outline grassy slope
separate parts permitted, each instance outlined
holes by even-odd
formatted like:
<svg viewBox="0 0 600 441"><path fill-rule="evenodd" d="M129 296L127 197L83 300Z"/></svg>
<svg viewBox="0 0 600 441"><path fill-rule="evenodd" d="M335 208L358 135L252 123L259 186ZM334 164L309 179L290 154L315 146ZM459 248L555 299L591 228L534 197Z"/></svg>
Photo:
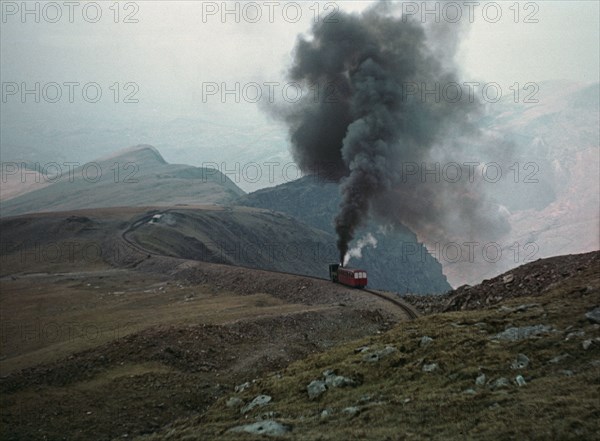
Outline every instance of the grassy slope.
<svg viewBox="0 0 600 441"><path fill-rule="evenodd" d="M231 393L211 407L207 414L192 420L184 420L148 439L250 440L259 438L255 435L226 432L231 427L252 422L266 412L275 412L270 416L293 428L285 439L318 440L480 439L486 440L533 439L545 440L554 439L590 440L599 437L600 400L599 389L600 345L600 326L591 324L583 315L598 304L600 289L598 268L587 268L580 276L558 284L541 297L512 299L501 306L486 310L457 312L427 316L412 322L402 323L387 333L340 346L327 352L296 362L283 371L261 378L249 389L240 394ZM354 388L330 389L314 402L308 399L306 387L312 380L321 378L325 369L334 369L338 374L359 379L362 384ZM513 342L496 342L490 338L508 326L550 325L557 330L540 337ZM235 394L246 402L262 392L274 397L271 403L242 417L237 409L226 407L226 400ZM355 354L355 348L366 345L377 350L391 344L399 350L374 364L363 361L363 354ZM532 360L526 369L512 370L511 363L520 352ZM502 376L512 381L509 387L494 390L489 385ZM360 413L352 417L341 411L348 406L360 406ZM433 373L422 372L422 365L436 362L440 368ZM508 310L502 306L512 307L529 303L536 304L522 312ZM435 339L428 347L421 348L418 341L425 334ZM487 385L482 387L474 385L479 373L487 374ZM519 388L513 381L520 373L528 384ZM584 350L581 343L586 339L596 339L590 348ZM562 354L569 354L563 361L553 364L550 360ZM581 330L586 334L566 339L568 333ZM322 419L321 412L327 408L334 414ZM464 393L469 388L475 389L475 394ZM564 370L573 371L572 377L565 374Z"/></svg>
<svg viewBox="0 0 600 441"><path fill-rule="evenodd" d="M32 439L109 440L127 433L130 437L159 430L179 417L199 414L235 384L284 366L311 353L388 328L388 322L405 319L401 310L390 311L388 302L331 282L275 273L153 256L127 248L118 235L150 208L130 208L40 214L1 219L2 234L0 288L0 439L13 440ZM103 253L87 258L80 252L86 244L93 244ZM69 243L77 245L73 254L63 252L57 258L49 251L66 248ZM270 219L259 217L261 225ZM254 210L244 208L250 217Z"/></svg>

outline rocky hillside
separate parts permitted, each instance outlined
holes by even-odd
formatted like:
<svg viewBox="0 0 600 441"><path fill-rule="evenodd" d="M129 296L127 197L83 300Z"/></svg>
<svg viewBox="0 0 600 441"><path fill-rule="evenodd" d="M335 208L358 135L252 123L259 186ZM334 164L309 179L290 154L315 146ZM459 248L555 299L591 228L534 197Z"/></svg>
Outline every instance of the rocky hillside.
<svg viewBox="0 0 600 441"><path fill-rule="evenodd" d="M362 257L352 257L348 265L365 269L369 275L369 287L403 293L408 292L422 294L446 292L451 288L442 272L442 267L417 240L415 234L405 228L390 229L386 230L372 223L360 230L351 246L356 246L358 240L370 234L377 242L375 246L367 245L362 250ZM333 221L338 209L340 197L337 185L322 180L314 176L308 176L303 178L274 187L260 190L243 196L237 200L237 204L255 207L265 208L288 214L331 235L335 235ZM339 258L333 241L329 256L336 262Z"/></svg>
<svg viewBox="0 0 600 441"><path fill-rule="evenodd" d="M24 192L23 188L13 188L8 195L13 197L0 201L1 216L9 216L33 212L61 211L87 208L214 203L227 203L245 193L228 178L216 170L211 170L184 165L168 164L154 147L147 145L139 145L76 167L71 169L63 164L59 168L46 164L38 164L38 176L33 175L31 169L21 177L20 165L16 171L20 179L16 183L11 181L14 187L20 183L29 192ZM29 183L36 179L47 184L43 188Z"/></svg>
<svg viewBox="0 0 600 441"><path fill-rule="evenodd" d="M582 268L571 275L561 275L561 261L538 262L558 274L542 293L535 290L521 296L511 294L513 289L505 284L496 285L496 293L507 300L480 310L450 312L423 317L411 322L402 323L388 332L339 346L291 364L287 368L250 379L229 390L205 412L193 418L182 418L157 433L136 438L140 441L193 439L222 440L258 439L259 435L292 440L318 439L322 441L348 439L377 440L409 439L426 440L469 439L478 440L519 439L557 439L570 440L595 439L599 432L598 369L600 365L600 278L597 264ZM580 256L580 263L584 266L591 256ZM518 271L540 270L543 266Z"/></svg>
<svg viewBox="0 0 600 441"><path fill-rule="evenodd" d="M600 269L600 251L589 253L554 257L545 259L539 259L531 263L516 268L492 279L483 281L476 286L464 285L444 295L426 297L410 295L402 296L417 307L424 314L452 311L473 310L491 307L505 301L515 298L529 296L533 297L542 295L555 288L556 285L570 279L577 280L588 268ZM593 292L592 285L580 287L583 293Z"/></svg>

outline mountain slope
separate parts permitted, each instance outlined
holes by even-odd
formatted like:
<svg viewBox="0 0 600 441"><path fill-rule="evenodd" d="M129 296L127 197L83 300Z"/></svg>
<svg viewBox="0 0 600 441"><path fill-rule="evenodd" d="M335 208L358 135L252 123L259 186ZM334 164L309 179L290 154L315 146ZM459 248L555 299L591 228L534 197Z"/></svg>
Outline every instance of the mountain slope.
<svg viewBox="0 0 600 441"><path fill-rule="evenodd" d="M43 211L60 211L76 209L106 207L217 203L227 203L244 193L230 179L223 175L219 171L183 165L168 164L153 146L141 145L123 150L114 155L106 157L70 170L68 166L60 165L62 174L56 174L58 169L48 166L40 169L45 178L55 180L52 184L40 189L0 202L0 212L2 216L11 216L24 213ZM50 171L56 175L50 176Z"/></svg>
<svg viewBox="0 0 600 441"><path fill-rule="evenodd" d="M300 222L289 216L271 211L246 207L232 207L200 210L183 208L170 209L159 214L160 218L141 225L129 234L130 238L145 249L161 254L209 262L287 272L298 274L316 276L324 279L328 278L328 257L325 251L333 246L334 236Z"/></svg>
<svg viewBox="0 0 600 441"><path fill-rule="evenodd" d="M242 390L231 389L204 413L194 418L181 418L155 434L140 436L135 440L221 440L258 439L258 435L271 435L290 440L434 440L467 439L473 440L548 439L574 440L596 439L599 429L598 373L600 348L599 268L595 266L581 267L576 276L548 282L535 297L518 297L484 309L431 315L398 325L388 332L338 346L324 353L312 355L285 368L256 378ZM562 264L556 259L538 263L559 274ZM269 396L271 401L260 406L249 406L258 396ZM500 288L497 294L502 296L513 287ZM580 264L584 266L590 257L583 255Z"/></svg>
<svg viewBox="0 0 600 441"><path fill-rule="evenodd" d="M378 243L374 246L365 246L361 252L362 257L352 257L348 264L365 269L369 275L369 283L371 287L403 293L410 292L422 294L439 293L447 291L451 288L442 272L442 267L417 240L416 236L408 228L383 229L371 223L360 230L351 246L355 246L358 240L370 234ZM340 195L336 184L325 182L314 176L306 177L274 187L260 190L243 196L236 201L237 204L270 209L288 214L314 227L322 230L334 236L333 220L337 212L340 200ZM332 262L336 262L339 258L334 242L327 253Z"/></svg>
<svg viewBox="0 0 600 441"><path fill-rule="evenodd" d="M195 253L193 236L203 241L202 233L214 231L210 223L222 223L217 229L222 240L237 236L236 228L248 225L253 236L242 238L244 244L299 239L301 233L306 241L320 239L313 230L284 215L246 207L231 209L214 206L173 208L155 223L147 223L158 210L125 207L31 214L0 219L0 315L2 341L0 345L0 440L114 440L155 432L177 418L201 413L225 390L263 373L337 344L386 330L393 323L408 319L404 310L377 296L325 280L226 265L161 256L135 247L123 239L124 234L158 250ZM307 261L297 265L302 268L318 263ZM237 249L228 244L223 250Z"/></svg>

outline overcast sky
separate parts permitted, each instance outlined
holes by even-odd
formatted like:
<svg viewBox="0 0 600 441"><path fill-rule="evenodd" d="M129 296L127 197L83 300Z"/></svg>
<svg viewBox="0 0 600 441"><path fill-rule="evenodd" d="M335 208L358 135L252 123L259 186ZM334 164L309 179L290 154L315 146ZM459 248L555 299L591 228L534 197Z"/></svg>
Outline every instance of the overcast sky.
<svg viewBox="0 0 600 441"><path fill-rule="evenodd" d="M222 2L165 1L120 2L117 9L112 2L81 2L72 10L63 2L26 2L27 8L40 11L23 15L22 2L2 2L1 45L1 74L3 86L2 120L7 121L13 117L49 115L59 119L64 115L65 127L80 118L103 116L146 118L202 117L214 120L266 120L254 103L234 103L230 95L225 106L221 102L221 93L209 96L202 93L207 83L284 82L283 73L290 60L290 52L299 33L307 32L315 19L326 20L336 8L360 11L370 2L302 2L301 16L297 21L298 10L288 2L256 2L257 8L238 5L240 12L221 17ZM516 9L513 2L481 3L470 16L470 7L464 2L456 2L450 7L438 2L441 23L455 19L458 5L462 15L458 23L470 22L458 52L466 80L501 83L505 89L516 81L521 84L552 79L570 79L580 81L597 81L599 73L599 1L555 1L521 2ZM12 83L23 83L32 88L37 81L42 88L51 81L62 85L62 97L57 104L48 103L42 93L39 104L33 103L34 95L27 95L27 104L21 104L20 89L13 94ZM93 106L81 98L81 88L92 81L102 89L102 99ZM420 3L406 2L397 7L420 18ZM74 104L68 103L68 82L80 83L74 90ZM430 13L423 18L433 26L436 16ZM56 94L50 86L45 91L51 100ZM115 105L114 83L118 83L119 94ZM129 97L140 101L136 104L122 102ZM252 23L259 8L262 16L256 23ZM234 2L227 2L225 7L235 10ZM94 89L86 91L93 97ZM99 12L102 16L93 24Z"/></svg>

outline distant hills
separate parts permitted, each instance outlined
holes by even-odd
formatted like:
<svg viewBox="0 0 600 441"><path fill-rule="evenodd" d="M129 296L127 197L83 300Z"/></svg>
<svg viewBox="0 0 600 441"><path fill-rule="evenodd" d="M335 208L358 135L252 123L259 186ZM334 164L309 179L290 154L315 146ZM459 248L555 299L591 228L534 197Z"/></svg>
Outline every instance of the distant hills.
<svg viewBox="0 0 600 441"><path fill-rule="evenodd" d="M229 203L245 193L218 170L182 165L168 164L154 147L147 145L138 145L69 170L68 166L60 165L60 169L47 163L46 168L37 170L37 177L41 184L35 184L36 176L30 169L21 179L21 166L17 165L18 171L9 175L4 171L3 177L11 178L10 184L14 187L21 186L30 191L23 193L24 189L12 191L17 196L0 201L0 213L3 217L26 213L123 206L152 206L186 204L217 203L224 204ZM31 185L26 185L28 181L35 182Z"/></svg>
<svg viewBox="0 0 600 441"><path fill-rule="evenodd" d="M31 150L16 142L21 132L10 129L8 137L3 132L2 161L14 161L22 153L28 169L24 180L20 173L7 173L3 162L0 186L0 216L10 216L31 212L119 206L173 206L179 204L241 204L285 213L333 237L332 223L339 199L336 185L318 182L308 176L296 181L281 178L281 167L291 160L280 131L271 124L235 131L235 125L222 126L191 120L180 119L149 128L138 136L132 128L120 128L103 131L101 127L94 131L73 127L65 132L33 129ZM360 260L355 258L350 264L357 265L378 261L380 266L369 268L373 283L399 291L442 292L451 285L474 284L532 260L558 255L592 251L600 248L600 180L599 83L581 83L569 81L540 82L535 102L515 102L511 95L496 103L489 103L479 125L484 136L481 144L468 146L452 160L499 164L504 174L498 182L475 183L492 199L504 208L512 230L500 239L494 238L503 252L500 260L482 258L483 243L478 245L475 260L440 260L447 282L436 262L418 242L413 232L406 230L388 231L372 225L358 234L358 240L370 232L377 241L377 248L365 246ZM74 169L72 183L67 168L63 168L63 176L52 184L35 167L34 161L63 163L68 158L89 157L100 148L117 145L124 139L144 139L153 138L165 155L185 163L217 162L230 170L237 164L274 162L278 164L273 180L250 183L212 169L167 163L153 146L140 145L94 161L103 173L96 182L96 167ZM237 185L246 189L282 182L278 187L265 188L246 195ZM418 237L430 248L426 237ZM79 151L74 145L85 145Z"/></svg>
<svg viewBox="0 0 600 441"><path fill-rule="evenodd" d="M6 176L13 179L15 197L0 201L0 212L3 217L39 212L49 212L116 207L168 207L172 208L200 205L221 205L227 209L180 213L169 213L155 225L146 225L136 230L134 238L146 247L159 253L207 261L327 277L327 264L338 260L335 233L331 225L339 203L339 192L336 184L319 182L309 177L247 195L228 178L217 170L167 163L155 147L139 145L97 160L59 176L53 184L43 172L38 186L22 186L19 172ZM424 294L446 292L451 288L442 272L442 267L417 241L413 233L404 228L386 232L375 225L369 225L356 238L369 234L377 241L376 249L371 245L363 247L361 258L355 257L349 263L369 271L370 287L392 291ZM26 179L35 181L36 176L28 169ZM235 205L247 206L252 208L236 208Z"/></svg>

